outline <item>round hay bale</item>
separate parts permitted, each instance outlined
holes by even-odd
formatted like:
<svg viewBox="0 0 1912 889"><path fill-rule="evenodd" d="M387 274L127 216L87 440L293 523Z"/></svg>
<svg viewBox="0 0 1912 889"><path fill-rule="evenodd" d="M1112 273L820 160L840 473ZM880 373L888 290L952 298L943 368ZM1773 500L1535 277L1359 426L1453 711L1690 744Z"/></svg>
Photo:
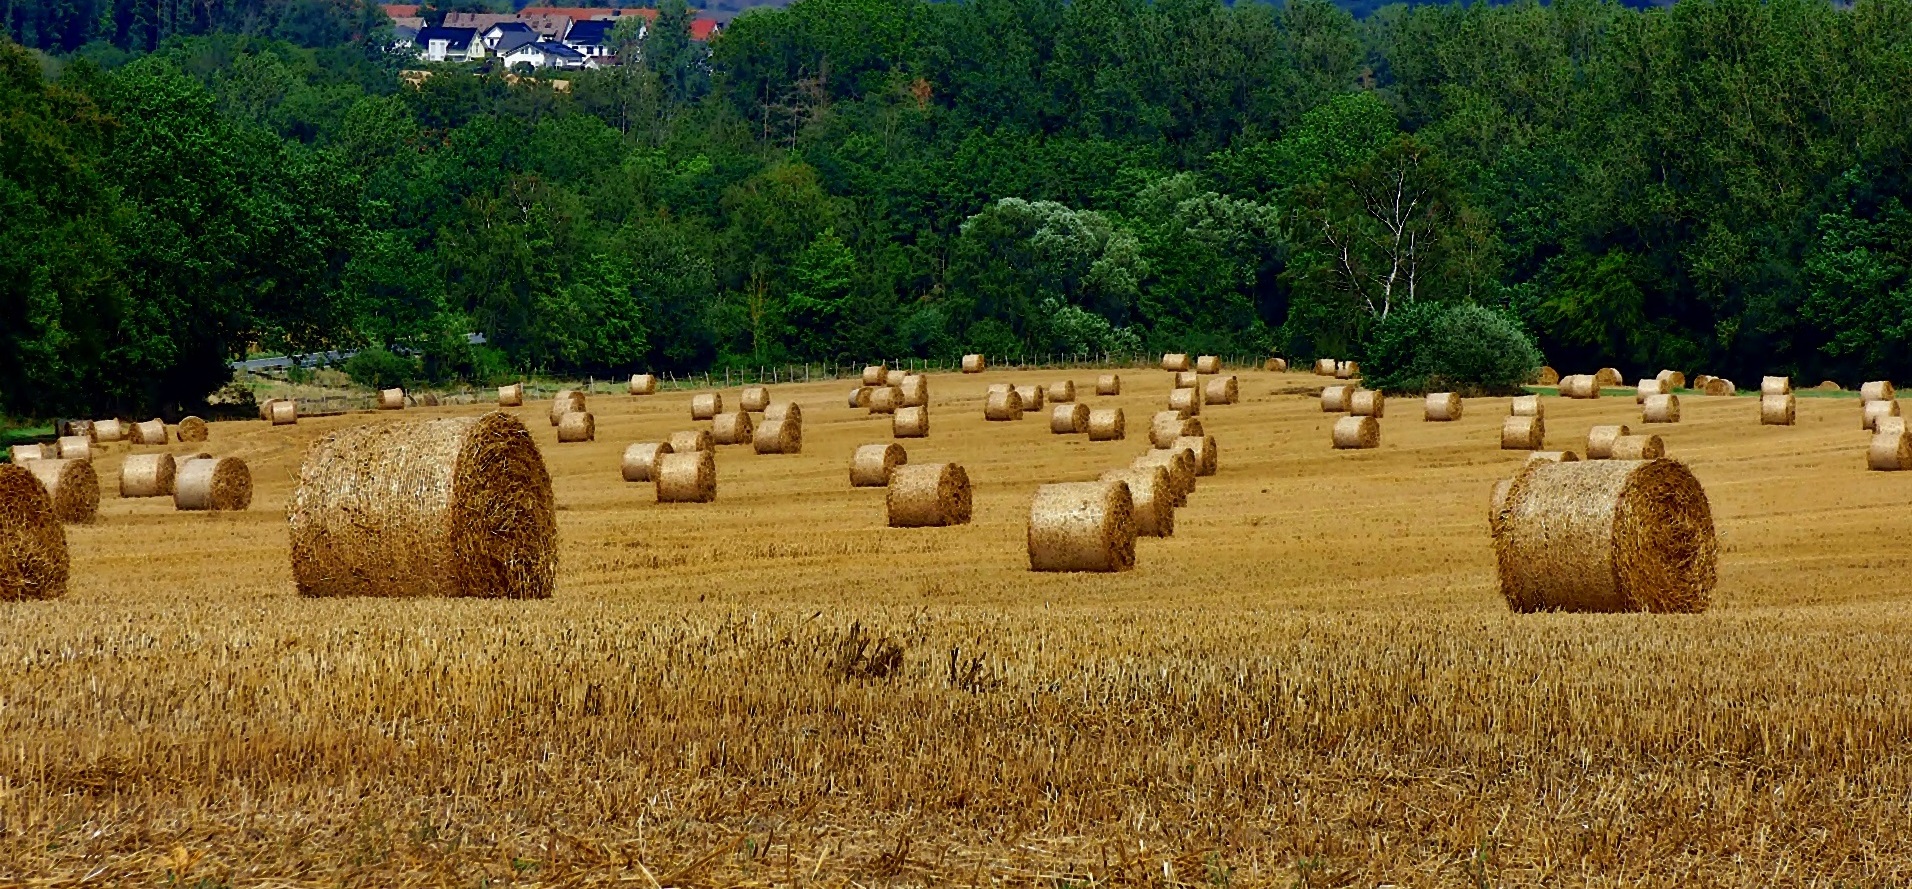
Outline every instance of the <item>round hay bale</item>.
<svg viewBox="0 0 1912 889"><path fill-rule="evenodd" d="M1681 412L1679 396L1671 394L1650 395L1643 404L1643 422L1651 424L1660 423L1678 423L1681 419Z"/></svg>
<svg viewBox="0 0 1912 889"><path fill-rule="evenodd" d="M1168 473L1173 506L1178 507L1186 505L1189 495L1193 493L1197 485L1197 479L1195 459L1191 452L1185 449L1169 450L1152 450L1132 461L1131 468L1145 469L1160 467Z"/></svg>
<svg viewBox="0 0 1912 889"><path fill-rule="evenodd" d="M378 410L402 410L405 406L405 394L402 387L380 390L377 405Z"/></svg>
<svg viewBox="0 0 1912 889"><path fill-rule="evenodd" d="M721 414L712 419L711 435L714 445L744 445L752 443L754 436L754 426L750 413L742 411Z"/></svg>
<svg viewBox="0 0 1912 889"><path fill-rule="evenodd" d="M1163 370L1177 373L1190 371L1190 359L1186 353L1165 353L1162 359L1161 366Z"/></svg>
<svg viewBox="0 0 1912 889"><path fill-rule="evenodd" d="M1350 385L1331 385L1323 388L1320 396L1321 408L1324 413L1346 413L1350 411L1352 396L1357 387Z"/></svg>
<svg viewBox="0 0 1912 889"><path fill-rule="evenodd" d="M1705 386L1715 377L1705 374L1699 374L1694 377L1692 381L1692 388L1704 395Z"/></svg>
<svg viewBox="0 0 1912 889"><path fill-rule="evenodd" d="M1646 434L1644 435L1622 435L1611 442L1610 457L1615 460L1660 460L1665 454L1664 441L1657 435Z"/></svg>
<svg viewBox="0 0 1912 889"><path fill-rule="evenodd" d="M761 413L767 408L770 402L770 391L765 387L757 386L743 388L740 397L740 410L747 413Z"/></svg>
<svg viewBox="0 0 1912 889"><path fill-rule="evenodd" d="M1425 397L1424 414L1424 422L1448 422L1457 421L1462 418L1463 400L1458 393L1446 392L1442 393L1430 393Z"/></svg>
<svg viewBox="0 0 1912 889"><path fill-rule="evenodd" d="M653 374L632 374L628 380L627 389L628 394L634 396L643 396L656 394L657 386L657 377Z"/></svg>
<svg viewBox="0 0 1912 889"><path fill-rule="evenodd" d="M1717 571L1717 543L1706 492L1685 466L1669 460L1631 461L1613 460L1529 466L1517 477L1496 522L1494 537L1502 594L1517 613L1550 610L1602 612L1701 612L1708 606Z"/></svg>
<svg viewBox="0 0 1912 889"><path fill-rule="evenodd" d="M1218 447L1213 435L1179 436L1172 444L1170 450L1180 450L1188 452L1194 460L1198 477L1214 476L1218 469Z"/></svg>
<svg viewBox="0 0 1912 889"><path fill-rule="evenodd" d="M1544 405L1539 396L1535 395L1513 397L1510 404L1510 416L1544 417Z"/></svg>
<svg viewBox="0 0 1912 889"><path fill-rule="evenodd" d="M930 426L928 406L911 406L898 409L892 418L892 435L897 438L928 438Z"/></svg>
<svg viewBox="0 0 1912 889"><path fill-rule="evenodd" d="M1350 412L1356 416L1370 416L1380 419L1384 417L1385 394L1378 390L1356 389L1350 396L1349 404Z"/></svg>
<svg viewBox="0 0 1912 889"><path fill-rule="evenodd" d="M118 419L107 419L93 422L93 436L95 441L101 443L111 443L124 441L128 438L129 432L128 424Z"/></svg>
<svg viewBox="0 0 1912 889"><path fill-rule="evenodd" d="M720 393L701 393L693 396L691 403L691 414L693 420L712 420L719 414L724 412L723 401Z"/></svg>
<svg viewBox="0 0 1912 889"><path fill-rule="evenodd" d="M1586 453L1589 460L1611 459L1614 440L1632 433L1627 425L1603 425L1592 427L1588 434Z"/></svg>
<svg viewBox="0 0 1912 889"><path fill-rule="evenodd" d="M1501 450L1544 450L1544 439L1545 431L1543 418L1535 416L1511 416L1504 419L1501 431Z"/></svg>
<svg viewBox="0 0 1912 889"><path fill-rule="evenodd" d="M968 524L971 518L972 498L970 480L961 464L949 463L895 465L891 472L886 498L887 524L891 528L938 527Z"/></svg>
<svg viewBox="0 0 1912 889"><path fill-rule="evenodd" d="M15 464L23 463L29 460L48 459L55 456L56 445L45 445L34 444L30 445L12 445L9 452L10 461Z"/></svg>
<svg viewBox="0 0 1912 889"><path fill-rule="evenodd" d="M131 428L131 441L138 445L166 445L169 439L164 421L160 419L154 419L133 424Z"/></svg>
<svg viewBox="0 0 1912 889"><path fill-rule="evenodd" d="M1735 395L1737 391L1736 385L1728 379L1715 377L1708 380L1703 390L1705 395L1718 397Z"/></svg>
<svg viewBox="0 0 1912 889"><path fill-rule="evenodd" d="M1354 361L1342 361L1337 364L1335 375L1338 379L1354 379L1360 376L1360 371L1358 362Z"/></svg>
<svg viewBox="0 0 1912 889"><path fill-rule="evenodd" d="M1873 434L1884 433L1904 433L1908 428L1904 417L1883 417L1878 420Z"/></svg>
<svg viewBox="0 0 1912 889"><path fill-rule="evenodd" d="M1239 396L1239 387L1238 378L1234 375L1214 377L1206 381L1203 391L1203 401L1207 404L1231 405L1237 403Z"/></svg>
<svg viewBox="0 0 1912 889"><path fill-rule="evenodd" d="M1037 488L1030 511L1027 539L1031 571L1118 572L1134 568L1136 529L1131 492L1125 482L1048 483Z"/></svg>
<svg viewBox="0 0 1912 889"><path fill-rule="evenodd" d="M1020 394L1012 388L989 392L985 406L985 418L989 421L1013 421L1022 419L1023 407Z"/></svg>
<svg viewBox="0 0 1912 889"><path fill-rule="evenodd" d="M966 374L980 374L985 370L987 365L984 356L979 354L968 354L963 356L961 364L962 372Z"/></svg>
<svg viewBox="0 0 1912 889"><path fill-rule="evenodd" d="M70 571L70 563L64 530L52 499L34 473L22 466L0 466L0 601L57 599L65 594Z"/></svg>
<svg viewBox="0 0 1912 889"><path fill-rule="evenodd" d="M1636 404L1644 405L1647 398L1656 395L1663 394L1661 383L1656 379L1642 379L1636 383Z"/></svg>
<svg viewBox="0 0 1912 889"><path fill-rule="evenodd" d="M621 461L621 472L624 482L645 483L652 482L656 475L658 464L662 457L673 452L671 444L667 442L645 442L629 444L623 453Z"/></svg>
<svg viewBox="0 0 1912 889"><path fill-rule="evenodd" d="M1166 466L1151 466L1108 470L1098 477L1104 483L1121 482L1128 486L1131 498L1132 515L1135 522L1135 532L1138 536L1171 537L1174 529L1175 496Z"/></svg>
<svg viewBox="0 0 1912 889"><path fill-rule="evenodd" d="M1263 365L1263 370L1267 372L1287 372L1289 368L1288 360L1278 357L1267 359Z"/></svg>
<svg viewBox="0 0 1912 889"><path fill-rule="evenodd" d="M891 387L901 389L904 381L909 375L907 372L899 368L891 368L886 371L885 378L885 384Z"/></svg>
<svg viewBox="0 0 1912 889"><path fill-rule="evenodd" d="M659 503L709 503L715 501L717 494L717 471L713 452L709 450L695 450L661 455L654 476L655 500Z"/></svg>
<svg viewBox="0 0 1912 889"><path fill-rule="evenodd" d="M175 435L181 443L195 443L207 441L209 436L209 426L203 419L196 416L187 416L179 421L175 429Z"/></svg>
<svg viewBox="0 0 1912 889"><path fill-rule="evenodd" d="M1204 434L1202 425L1198 419L1185 417L1174 411L1162 411L1152 415L1150 427L1150 438L1152 449L1171 449L1175 440L1185 436L1198 436Z"/></svg>
<svg viewBox="0 0 1912 889"><path fill-rule="evenodd" d="M1065 403L1052 406L1050 424L1052 433L1068 435L1086 433L1090 409L1085 403Z"/></svg>
<svg viewBox="0 0 1912 889"><path fill-rule="evenodd" d="M1602 367L1593 375L1596 387L1604 388L1617 387L1623 382L1623 377L1618 369L1610 367Z"/></svg>
<svg viewBox="0 0 1912 889"><path fill-rule="evenodd" d="M1862 402L1889 401L1896 399L1896 393L1892 382L1884 380L1864 382L1860 390Z"/></svg>
<svg viewBox="0 0 1912 889"><path fill-rule="evenodd" d="M593 414L585 411L569 412L561 418L557 431L558 443L576 443L595 441L595 423Z"/></svg>
<svg viewBox="0 0 1912 889"><path fill-rule="evenodd" d="M549 416L550 424L554 427L558 426L563 416L568 413L587 411L584 393L569 389L564 389L557 392L549 409Z"/></svg>
<svg viewBox="0 0 1912 889"><path fill-rule="evenodd" d="M1176 411L1184 417L1195 417L1200 415L1203 402L1201 389L1174 389L1170 394L1168 402L1169 409Z"/></svg>
<svg viewBox="0 0 1912 889"><path fill-rule="evenodd" d="M1900 471L1912 468L1912 436L1906 436L1903 426L1893 431L1881 431L1873 434L1868 448L1867 466L1870 471Z"/></svg>
<svg viewBox="0 0 1912 889"><path fill-rule="evenodd" d="M1825 380L1816 386L1812 388L1816 391L1829 391L1831 392L1844 391L1837 382L1829 380Z"/></svg>
<svg viewBox="0 0 1912 889"><path fill-rule="evenodd" d="M173 494L176 471L175 457L167 453L129 455L121 466L119 497L125 498L140 498L169 496Z"/></svg>
<svg viewBox="0 0 1912 889"><path fill-rule="evenodd" d="M1573 451L1535 451L1529 453L1526 463L1545 462L1576 462L1581 458Z"/></svg>
<svg viewBox="0 0 1912 889"><path fill-rule="evenodd" d="M1201 385L1200 375L1192 371L1176 372L1172 377L1173 383L1172 389L1192 389Z"/></svg>
<svg viewBox="0 0 1912 889"><path fill-rule="evenodd" d="M989 385L986 391L988 395L1015 391L1015 387L1009 383L995 383Z"/></svg>
<svg viewBox="0 0 1912 889"><path fill-rule="evenodd" d="M1655 380L1661 385L1661 394L1672 394L1677 390L1686 388L1687 381L1686 376L1683 372L1664 369L1656 374Z"/></svg>
<svg viewBox="0 0 1912 889"><path fill-rule="evenodd" d="M772 401L763 412L763 419L768 420L774 420L794 417L800 421L802 417L802 410L798 403L790 401Z"/></svg>
<svg viewBox="0 0 1912 889"><path fill-rule="evenodd" d="M1795 396L1789 392L1781 394L1762 394L1760 406L1760 425L1794 426L1796 411L1796 403Z"/></svg>
<svg viewBox="0 0 1912 889"><path fill-rule="evenodd" d="M761 455L777 454L784 455L800 454L802 445L801 417L787 416L776 420L767 420L755 428L752 442L755 453Z"/></svg>
<svg viewBox="0 0 1912 889"><path fill-rule="evenodd" d="M1559 379L1559 392L1563 397L1579 399L1596 399L1600 397L1600 389L1592 375L1570 375Z"/></svg>
<svg viewBox="0 0 1912 889"><path fill-rule="evenodd" d="M714 442L709 430L692 430L673 432L670 437L669 442L672 453L690 453L700 451L712 451L714 447Z"/></svg>
<svg viewBox="0 0 1912 889"><path fill-rule="evenodd" d="M1072 380L1066 380L1061 382L1049 384L1046 388L1045 393L1046 400L1053 404L1074 402L1076 397L1076 389Z"/></svg>
<svg viewBox="0 0 1912 889"><path fill-rule="evenodd" d="M852 487L887 487L895 468L907 464L907 454L903 447L894 443L877 443L860 446L853 453L850 468L850 483Z"/></svg>
<svg viewBox="0 0 1912 889"><path fill-rule="evenodd" d="M1119 441L1125 439L1125 418L1121 408L1096 408L1089 412L1087 431L1090 441Z"/></svg>
<svg viewBox="0 0 1912 889"><path fill-rule="evenodd" d="M1119 375L1113 374L1105 374L1098 377L1096 385L1096 395L1101 396L1116 396L1121 394L1121 383Z"/></svg>
<svg viewBox="0 0 1912 889"><path fill-rule="evenodd" d="M1339 364L1335 359L1329 358L1321 358L1316 360L1314 367L1314 374L1322 376L1334 376L1338 368Z"/></svg>
<svg viewBox="0 0 1912 889"><path fill-rule="evenodd" d="M1543 365L1536 370L1533 377L1534 384L1544 386L1557 386L1561 379L1560 374L1552 367Z"/></svg>
<svg viewBox="0 0 1912 889"><path fill-rule="evenodd" d="M524 386L521 382L497 388L497 404L501 407L513 407L522 406L524 399Z"/></svg>
<svg viewBox="0 0 1912 889"><path fill-rule="evenodd" d="M849 391L847 406L853 409L860 408L868 408L872 391L870 387L859 386Z"/></svg>
<svg viewBox="0 0 1912 889"><path fill-rule="evenodd" d="M1219 374L1222 369L1220 357L1213 355L1202 355L1197 357L1194 370L1199 374L1208 375Z"/></svg>
<svg viewBox="0 0 1912 889"><path fill-rule="evenodd" d="M55 444L55 451L58 459L69 460L91 461L93 457L93 444L91 439L84 435L70 435L60 437Z"/></svg>
<svg viewBox="0 0 1912 889"><path fill-rule="evenodd" d="M888 368L882 364L864 366L861 379L864 386L875 387L888 385Z"/></svg>
<svg viewBox="0 0 1912 889"><path fill-rule="evenodd" d="M252 496L252 485L249 467L239 458L199 455L180 462L176 468L174 494L176 509L184 511L243 511L249 507ZM402 496L417 500L419 492L407 491ZM312 452L308 451L308 461Z"/></svg>
<svg viewBox="0 0 1912 889"><path fill-rule="evenodd" d="M1876 431L1878 421L1882 418L1902 416L1899 402L1894 401L1876 401L1864 403L1862 407L1862 429L1869 431ZM61 439L62 445L62 455L64 458L64 442L68 439Z"/></svg>
<svg viewBox="0 0 1912 889"><path fill-rule="evenodd" d="M292 400L279 400L272 403L271 408L271 424L275 426L292 425L297 423L298 419L297 403Z"/></svg>
<svg viewBox="0 0 1912 889"><path fill-rule="evenodd" d="M1378 447L1380 440L1380 424L1373 416L1351 416L1338 419L1332 430L1333 449L1370 449Z"/></svg>
<svg viewBox="0 0 1912 889"><path fill-rule="evenodd" d="M1015 391L1021 397L1022 407L1025 412L1039 411L1043 408L1045 400L1043 387L1034 384L1015 387Z"/></svg>
<svg viewBox="0 0 1912 889"><path fill-rule="evenodd" d="M903 376L900 387L901 407L927 407L929 400L929 392L927 376L918 374L911 374Z"/></svg>
<svg viewBox="0 0 1912 889"><path fill-rule="evenodd" d="M1490 496L1490 504L1489 523L1490 531L1496 531L1498 524L1499 515L1505 504L1515 479L1510 477L1496 482Z"/></svg>
<svg viewBox="0 0 1912 889"><path fill-rule="evenodd" d="M892 414L902 405L903 399L901 389L885 385L869 388L870 393L868 409L871 415Z"/></svg>
<svg viewBox="0 0 1912 889"><path fill-rule="evenodd" d="M1762 395L1787 395L1793 392L1790 376L1763 376L1761 380L1760 391Z"/></svg>
<svg viewBox="0 0 1912 889"><path fill-rule="evenodd" d="M97 474L88 460L61 458L32 460L22 464L42 486L51 502L54 514L61 522L72 524L91 524L96 520L101 493Z"/></svg>

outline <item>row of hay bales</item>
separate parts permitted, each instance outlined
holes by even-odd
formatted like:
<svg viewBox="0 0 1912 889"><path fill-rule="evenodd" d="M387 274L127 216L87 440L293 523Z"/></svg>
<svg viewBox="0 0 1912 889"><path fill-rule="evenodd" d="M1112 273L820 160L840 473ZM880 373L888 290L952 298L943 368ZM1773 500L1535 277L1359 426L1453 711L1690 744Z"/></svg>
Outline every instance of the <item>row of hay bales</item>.
<svg viewBox="0 0 1912 889"><path fill-rule="evenodd" d="M1327 376L1345 380L1356 379L1360 377L1360 369L1357 361L1341 361L1331 358L1317 358L1314 365L1314 374L1318 376Z"/></svg>
<svg viewBox="0 0 1912 889"><path fill-rule="evenodd" d="M652 484L657 503L710 503L717 498L718 480L714 449L719 446L750 446L756 454L800 454L802 449L802 409L794 402L773 399L767 386L745 387L738 400L742 410L725 411L722 393L700 393L692 397L692 417L710 421L710 427L673 432L667 441L632 443L625 448L620 461L620 474L626 482Z"/></svg>
<svg viewBox="0 0 1912 889"><path fill-rule="evenodd" d="M161 446L169 443L168 427L162 419L133 423L119 420L73 421L66 424L54 442L42 444L16 445L10 448L9 457L12 462L19 463L33 459L91 459L96 443L123 442L143 446ZM196 416L186 416L174 428L172 434L180 443L203 443L209 439L209 423Z"/></svg>
<svg viewBox="0 0 1912 889"><path fill-rule="evenodd" d="M1336 421L1331 431L1332 446L1339 450L1373 449L1379 446L1381 430L1380 421L1385 415L1386 396L1383 392L1350 384L1325 386L1319 399L1324 413L1345 413L1349 415ZM1463 415L1464 402L1458 393L1441 392L1426 394L1422 400L1424 422L1457 422Z"/></svg>
<svg viewBox="0 0 1912 889"><path fill-rule="evenodd" d="M1867 454L1867 468L1876 471L1899 471L1912 470L1912 437L1908 436L1906 423L1896 399L1896 391L1891 381L1870 381L1861 386L1861 428L1871 433Z"/></svg>

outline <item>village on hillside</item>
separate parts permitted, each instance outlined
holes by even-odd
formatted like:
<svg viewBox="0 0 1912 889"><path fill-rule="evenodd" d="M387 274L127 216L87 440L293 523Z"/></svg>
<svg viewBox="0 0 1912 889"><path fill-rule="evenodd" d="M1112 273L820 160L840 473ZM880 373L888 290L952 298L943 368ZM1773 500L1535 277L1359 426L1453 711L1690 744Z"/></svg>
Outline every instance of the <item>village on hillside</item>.
<svg viewBox="0 0 1912 889"><path fill-rule="evenodd" d="M460 62L496 60L507 67L526 65L533 68L578 70L619 64L612 37L614 29L626 19L638 19L636 38L640 38L660 13L656 8L621 7L605 8L561 7L527 7L514 14L453 12L446 14L441 25L431 26L420 14L419 4L386 4L381 8L394 24L394 45L414 48L421 60L431 62ZM715 18L699 17L692 21L691 38L704 42L723 28Z"/></svg>

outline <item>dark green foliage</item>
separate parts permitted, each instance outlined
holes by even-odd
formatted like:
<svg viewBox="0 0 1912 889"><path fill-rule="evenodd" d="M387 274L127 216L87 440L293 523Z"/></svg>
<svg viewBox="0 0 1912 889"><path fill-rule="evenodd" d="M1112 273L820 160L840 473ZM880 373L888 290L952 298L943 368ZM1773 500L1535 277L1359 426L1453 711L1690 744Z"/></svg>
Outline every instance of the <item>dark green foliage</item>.
<svg viewBox="0 0 1912 889"><path fill-rule="evenodd" d="M384 389L411 385L421 377L421 365L416 359L396 354L379 347L370 347L359 351L351 358L346 361L342 369L357 384L375 389Z"/></svg>
<svg viewBox="0 0 1912 889"><path fill-rule="evenodd" d="M1391 393L1416 394L1454 390L1465 395L1516 393L1543 361L1532 340L1507 313L1480 305L1418 302L1394 310L1377 324L1362 364L1365 385Z"/></svg>

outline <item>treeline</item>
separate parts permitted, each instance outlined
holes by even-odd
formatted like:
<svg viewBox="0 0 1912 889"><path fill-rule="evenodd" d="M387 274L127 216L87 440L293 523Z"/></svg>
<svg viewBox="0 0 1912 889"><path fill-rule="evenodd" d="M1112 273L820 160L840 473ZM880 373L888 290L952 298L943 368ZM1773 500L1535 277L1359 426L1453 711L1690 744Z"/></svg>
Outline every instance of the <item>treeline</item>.
<svg viewBox="0 0 1912 889"><path fill-rule="evenodd" d="M309 47L331 46L364 39L386 22L377 5L369 0L0 0L0 28L23 46L58 53L71 53L90 46L95 51L152 51L169 39L224 32L285 40Z"/></svg>
<svg viewBox="0 0 1912 889"><path fill-rule="evenodd" d="M376 36L317 49L229 34L176 39L126 65L82 54L61 64L7 49L0 156L0 409L41 414L93 405L172 405L201 397L244 348L380 347L382 374L485 379L529 369L606 373L897 355L1188 350L1362 357L1397 309L1424 303L1474 304L1527 331L1555 365L1819 378L1912 377L1912 215L1906 208L1912 127L1912 0L1866 0L1846 9L1810 0L1716 0L1642 12L1609 3L1389 7L1362 21L1318 0L1276 6L1203 0L806 0L742 16L709 46L689 40L683 4L669 4L636 65L551 79L449 69L408 87Z"/></svg>

